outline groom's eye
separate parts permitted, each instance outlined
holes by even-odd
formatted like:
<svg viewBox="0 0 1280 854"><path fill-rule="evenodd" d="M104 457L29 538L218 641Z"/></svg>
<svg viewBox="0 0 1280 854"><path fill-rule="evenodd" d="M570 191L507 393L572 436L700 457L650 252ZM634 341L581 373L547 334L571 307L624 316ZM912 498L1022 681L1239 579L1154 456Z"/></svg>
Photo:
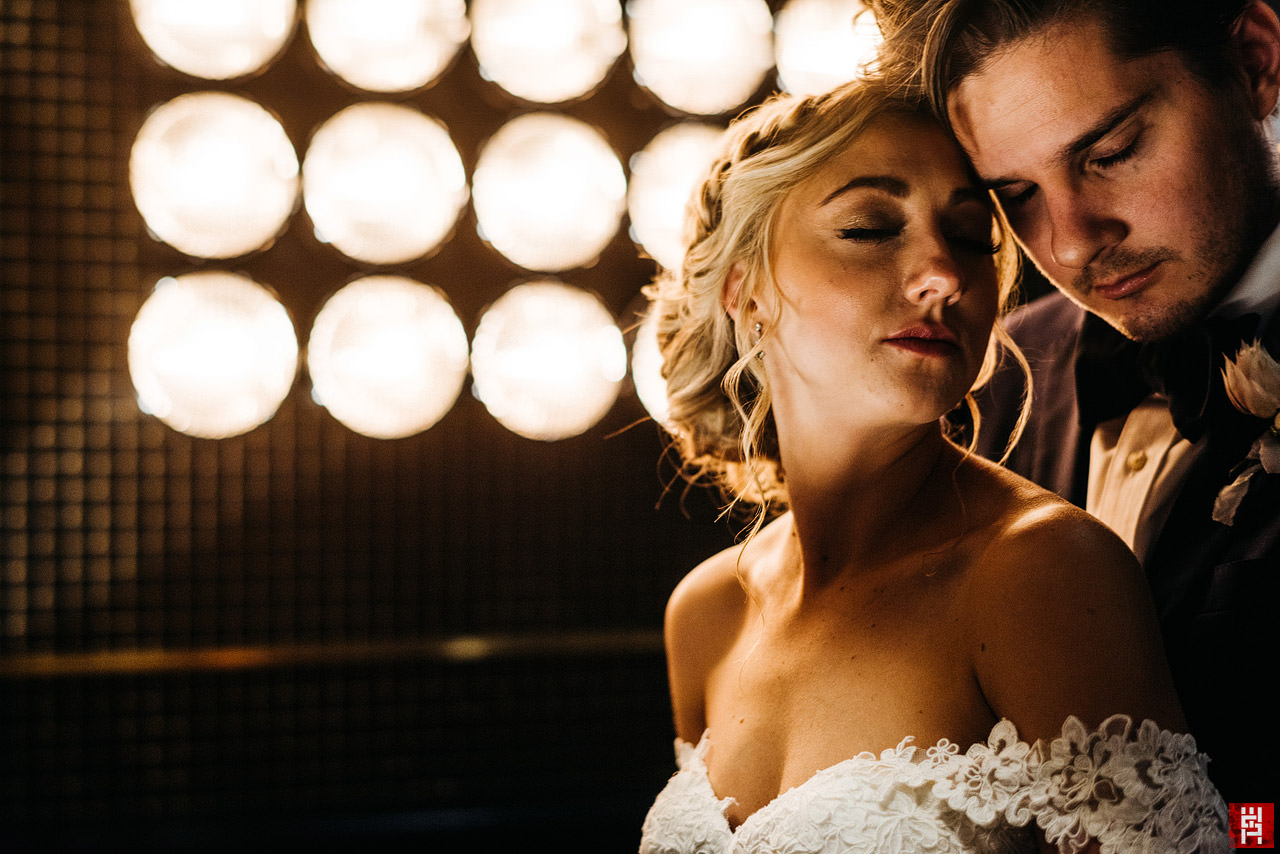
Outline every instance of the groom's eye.
<svg viewBox="0 0 1280 854"><path fill-rule="evenodd" d="M1116 152L1095 157L1091 160L1091 164L1097 167L1104 169L1118 165L1130 159L1136 153L1137 147L1137 142L1136 140L1128 145Z"/></svg>
<svg viewBox="0 0 1280 854"><path fill-rule="evenodd" d="M999 188L995 193L1002 206L1018 206L1029 200L1034 194L1036 186L1030 183L1024 184L1014 184Z"/></svg>
<svg viewBox="0 0 1280 854"><path fill-rule="evenodd" d="M1121 164L1131 159L1138 151L1144 139L1145 125L1129 123L1126 127L1122 128L1104 140L1100 140L1093 148L1087 163L1089 167L1104 170Z"/></svg>

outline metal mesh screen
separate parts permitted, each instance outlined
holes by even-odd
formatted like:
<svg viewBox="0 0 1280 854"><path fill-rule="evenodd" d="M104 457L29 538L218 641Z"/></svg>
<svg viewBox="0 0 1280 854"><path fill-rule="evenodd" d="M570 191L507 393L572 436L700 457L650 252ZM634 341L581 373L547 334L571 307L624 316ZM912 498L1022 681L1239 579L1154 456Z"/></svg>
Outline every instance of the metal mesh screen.
<svg viewBox="0 0 1280 854"><path fill-rule="evenodd" d="M189 844L246 830L295 838L388 833L482 838L516 822L613 823L623 848L635 843L644 806L670 770L670 727L658 630L665 597L680 574L731 537L703 495L660 497L671 472L661 466L662 441L629 391L598 426L573 440L538 444L506 432L467 392L438 426L408 439L379 441L352 434L311 400L301 380L269 423L242 436L217 442L183 437L138 410L125 361L129 325L158 277L206 267L150 239L129 195L126 164L133 137L150 107L184 91L213 87L250 95L275 111L300 151L311 128L358 96L322 71L299 35L269 70L245 82L204 86L149 59L122 2L6 0L0 9L0 694L0 843L48 850L59 840L92 848L106 839ZM298 217L272 247L231 264L274 286L300 330L358 267L318 242ZM399 271L444 288L470 331L480 311L523 274L482 245L469 212L443 250ZM520 107L496 95L464 54L440 83L405 100L448 123L470 168L480 142ZM621 64L600 92L564 109L602 125L625 159L672 118L634 87ZM566 281L597 291L621 317L652 271L621 232L597 265L565 274ZM614 847L599 833L586 833L582 850Z"/></svg>

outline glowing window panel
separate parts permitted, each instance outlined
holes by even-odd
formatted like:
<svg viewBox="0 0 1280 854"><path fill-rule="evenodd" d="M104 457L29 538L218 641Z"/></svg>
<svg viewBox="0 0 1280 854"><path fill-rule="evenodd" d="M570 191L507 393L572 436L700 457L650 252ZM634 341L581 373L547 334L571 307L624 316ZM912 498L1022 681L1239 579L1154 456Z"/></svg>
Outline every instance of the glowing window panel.
<svg viewBox="0 0 1280 854"><path fill-rule="evenodd" d="M593 294L552 280L539 280L518 285L500 297L482 315L472 343L471 363L475 393L495 419L513 432L530 439L549 441L576 436L596 424L612 407L626 373L627 355L622 335L608 309Z"/></svg>
<svg viewBox="0 0 1280 854"><path fill-rule="evenodd" d="M539 0L535 3L524 0L473 0L471 7L472 33L471 44L478 60L480 73L517 97L536 102L553 103L579 97L593 90L605 77L625 48L627 41L618 0Z"/></svg>
<svg viewBox="0 0 1280 854"><path fill-rule="evenodd" d="M667 385L661 372L662 358L657 337L656 315L646 314L636 331L631 354L631 371L633 383L640 401L653 420L670 431L668 424L670 410Z"/></svg>
<svg viewBox="0 0 1280 854"><path fill-rule="evenodd" d="M590 125L567 116L542 112L517 117L499 129L481 150L473 178L474 203L479 233L493 248L517 264L531 270L556 271L593 262L616 233L626 204L626 180L618 157L603 136Z"/></svg>
<svg viewBox="0 0 1280 854"><path fill-rule="evenodd" d="M723 113L743 103L754 94L773 65L772 16L765 0L630 0L627 7L630 24L630 47L636 81L668 105L686 113L710 115Z"/></svg>
<svg viewBox="0 0 1280 854"><path fill-rule="evenodd" d="M684 252L684 223L686 208L697 185L704 176L715 154L723 132L721 128L700 122L682 122L662 131L632 158L628 202L632 239L662 266L668 269L678 269Z"/></svg>
<svg viewBox="0 0 1280 854"><path fill-rule="evenodd" d="M211 270L162 279L136 315L128 341L128 364L140 408L179 432L202 438L224 438L245 433L270 419L289 392L298 368L298 343L289 314L270 291L247 277Z"/></svg>
<svg viewBox="0 0 1280 854"><path fill-rule="evenodd" d="M437 289L400 276L369 276L352 281L327 300L313 323L307 350L307 363L315 399L350 430L375 438L400 438L424 431L439 421L452 407L463 385L468 367L468 342L465 331L446 297Z"/></svg>
<svg viewBox="0 0 1280 854"><path fill-rule="evenodd" d="M443 124L409 107L389 103L365 102L348 107L327 120L314 134L303 162L303 200L319 240L330 243L352 259L378 264L393 264L419 258L436 248L451 232L468 198L465 170L457 149Z"/></svg>
<svg viewBox="0 0 1280 854"><path fill-rule="evenodd" d="M235 78L257 71L278 55L291 34L297 15L297 0L129 0L136 27L150 50L164 63L189 75L216 80Z"/></svg>
<svg viewBox="0 0 1280 854"><path fill-rule="evenodd" d="M468 37L470 28L464 0L307 0L306 21L311 41L324 67L359 89L378 92L402 92L420 88L436 79L449 64Z"/></svg>
<svg viewBox="0 0 1280 854"><path fill-rule="evenodd" d="M779 82L783 90L796 94L810 94L823 92L859 76L875 57L881 37L873 16L860 0L791 0L777 13L775 50Z"/></svg>
<svg viewBox="0 0 1280 854"><path fill-rule="evenodd" d="M297 156L279 121L261 106L245 98L225 93L207 92L182 95L155 109L146 119L133 144L129 166L130 184L134 201L154 237L191 256L217 258L238 256L265 247L281 232L295 209L299 185Z"/></svg>

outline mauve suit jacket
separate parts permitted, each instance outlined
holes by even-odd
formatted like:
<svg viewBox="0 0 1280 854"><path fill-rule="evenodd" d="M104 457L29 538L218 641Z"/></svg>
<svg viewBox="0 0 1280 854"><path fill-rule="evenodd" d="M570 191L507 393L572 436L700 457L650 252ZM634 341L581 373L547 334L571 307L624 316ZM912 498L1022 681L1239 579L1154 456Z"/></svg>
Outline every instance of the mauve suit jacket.
<svg viewBox="0 0 1280 854"><path fill-rule="evenodd" d="M1216 493L1233 479L1232 469L1246 457L1253 441L1266 429L1263 420L1252 420L1230 435L1209 434L1206 452L1195 462L1145 563L1175 683L1199 748L1211 757L1209 772L1227 802L1275 802L1280 791L1280 764L1277 755L1280 704L1272 700L1277 668L1277 578L1280 574L1280 473L1256 475L1231 527L1211 520ZM1056 291L1017 310L1006 322L1033 368L1034 390L1028 426L1006 465L1015 471L1084 507L1092 427L1080 426L1075 365L1085 313ZM979 452L998 460L1015 419L1024 384L1018 367L1009 359L979 399L982 417Z"/></svg>

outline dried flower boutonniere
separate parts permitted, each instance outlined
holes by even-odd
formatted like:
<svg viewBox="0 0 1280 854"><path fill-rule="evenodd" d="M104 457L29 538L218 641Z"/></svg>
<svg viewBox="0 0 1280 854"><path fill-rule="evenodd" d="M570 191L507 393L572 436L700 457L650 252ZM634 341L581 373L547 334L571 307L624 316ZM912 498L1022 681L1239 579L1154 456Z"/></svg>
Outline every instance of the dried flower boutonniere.
<svg viewBox="0 0 1280 854"><path fill-rule="evenodd" d="M1254 443L1244 462L1238 468L1235 480L1219 492L1213 509L1213 520L1231 526L1251 480L1260 470L1269 474L1280 473L1280 365L1258 341L1241 347L1234 361L1228 358L1223 367L1224 386L1230 399L1238 410L1269 421L1268 428Z"/></svg>

